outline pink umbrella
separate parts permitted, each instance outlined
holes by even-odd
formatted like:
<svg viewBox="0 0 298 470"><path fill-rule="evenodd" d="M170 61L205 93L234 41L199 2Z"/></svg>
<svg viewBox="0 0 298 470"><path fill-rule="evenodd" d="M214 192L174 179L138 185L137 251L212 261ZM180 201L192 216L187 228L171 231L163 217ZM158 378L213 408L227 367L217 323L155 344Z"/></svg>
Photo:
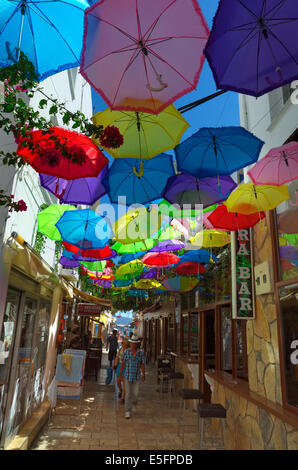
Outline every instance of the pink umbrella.
<svg viewBox="0 0 298 470"><path fill-rule="evenodd" d="M257 162L248 173L254 184L265 185L274 185L279 186L285 184L298 178L298 142L291 142L282 146L271 149L266 155L266 156Z"/></svg>
<svg viewBox="0 0 298 470"><path fill-rule="evenodd" d="M91 85L103 98L111 109L138 111L157 114L179 98L196 88L204 61L203 51L209 35L209 31L206 21L196 0L159 0L154 2L146 0L127 0L123 1L101 0L85 10L85 25L81 67L80 72Z"/></svg>

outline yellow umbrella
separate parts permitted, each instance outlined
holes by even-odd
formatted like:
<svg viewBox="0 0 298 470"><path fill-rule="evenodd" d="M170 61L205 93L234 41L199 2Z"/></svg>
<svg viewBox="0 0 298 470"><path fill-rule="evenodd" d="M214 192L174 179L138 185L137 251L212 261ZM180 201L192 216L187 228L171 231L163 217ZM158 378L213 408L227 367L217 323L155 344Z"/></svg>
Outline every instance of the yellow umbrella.
<svg viewBox="0 0 298 470"><path fill-rule="evenodd" d="M287 185L276 186L270 185L255 185L252 183L243 183L235 189L224 203L226 205L229 212L235 212L245 214L250 214L263 211L271 210L278 206L282 202L287 200L290 198Z"/></svg>
<svg viewBox="0 0 298 470"><path fill-rule="evenodd" d="M152 114L124 111L113 111L108 108L102 112L99 112L91 118L93 122L96 126L116 126L124 138L124 143L117 149L105 148L114 158L139 158L150 159L157 155L175 147L179 143L182 136L189 125L182 115L178 112L174 105L171 105L160 113L156 115ZM92 140L96 145L101 146L100 140L93 138Z"/></svg>
<svg viewBox="0 0 298 470"><path fill-rule="evenodd" d="M161 225L162 218L158 211L153 208L144 207L130 210L116 221L113 225L113 230L115 239L123 244L135 243L150 238L150 235L158 231Z"/></svg>
<svg viewBox="0 0 298 470"><path fill-rule="evenodd" d="M155 280L147 279L141 279L135 283L135 288L140 289L149 289L158 288L158 289L163 287L161 283Z"/></svg>
<svg viewBox="0 0 298 470"><path fill-rule="evenodd" d="M197 233L194 238L189 239L193 245L208 248L217 247L221 247L229 243L230 243L230 235L229 233L213 229L208 229Z"/></svg>

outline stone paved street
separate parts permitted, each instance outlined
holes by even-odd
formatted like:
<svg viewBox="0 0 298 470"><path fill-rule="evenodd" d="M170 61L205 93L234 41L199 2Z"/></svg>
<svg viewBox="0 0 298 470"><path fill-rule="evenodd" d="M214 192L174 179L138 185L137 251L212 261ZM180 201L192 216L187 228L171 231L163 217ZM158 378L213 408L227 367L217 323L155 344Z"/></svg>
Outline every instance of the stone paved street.
<svg viewBox="0 0 298 470"><path fill-rule="evenodd" d="M185 423L194 426L187 429L183 446L181 437L177 436L177 428L179 413L179 400L175 399L169 407L167 393L161 394L158 389L155 367L146 366L146 381L140 386L139 401L136 411L130 420L124 419L124 404L118 400L114 383L105 386L107 355L103 354L103 367L100 372L97 382L93 379L85 380L80 415L78 415L78 401L57 400L57 406L48 423L43 429L31 447L32 450L133 450L194 450L198 447L197 428L197 414L192 408L194 403L190 402L191 407L185 411Z"/></svg>

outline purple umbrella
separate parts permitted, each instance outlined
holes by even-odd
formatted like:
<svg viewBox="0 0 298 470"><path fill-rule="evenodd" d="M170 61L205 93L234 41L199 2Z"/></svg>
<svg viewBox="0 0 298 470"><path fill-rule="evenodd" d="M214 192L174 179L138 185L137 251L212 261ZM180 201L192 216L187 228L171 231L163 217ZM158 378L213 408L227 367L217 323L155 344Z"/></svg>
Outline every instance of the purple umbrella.
<svg viewBox="0 0 298 470"><path fill-rule="evenodd" d="M192 175L182 173L170 178L169 179L163 195L163 197L172 204L179 204L180 206L187 205L195 206L203 204L203 208L225 200L233 189L235 189L237 185L230 176L207 177L200 179Z"/></svg>
<svg viewBox="0 0 298 470"><path fill-rule="evenodd" d="M174 239L169 240L161 241L158 244L148 251L151 252L158 252L171 251L175 251L186 248L185 247L185 245L182 241Z"/></svg>
<svg viewBox="0 0 298 470"><path fill-rule="evenodd" d="M279 251L280 249L280 257L283 258L293 260L298 260L298 247L290 245L285 245L287 246L280 246Z"/></svg>
<svg viewBox="0 0 298 470"><path fill-rule="evenodd" d="M94 284L95 284L104 288L111 288L112 282L113 281L105 280L92 280L91 283Z"/></svg>
<svg viewBox="0 0 298 470"><path fill-rule="evenodd" d="M42 186L53 194L59 199L62 204L72 200L72 204L79 204L92 205L101 197L107 193L102 183L108 172L108 167L105 166L97 177L80 178L75 180L68 180L44 174L40 174L40 182Z"/></svg>
<svg viewBox="0 0 298 470"><path fill-rule="evenodd" d="M213 22L213 27L204 51L213 73L217 87L226 90L231 90L257 97L293 81L298 78L297 45L297 31L298 25L297 2L292 0L221 0Z"/></svg>
<svg viewBox="0 0 298 470"><path fill-rule="evenodd" d="M70 259L64 256L61 256L59 260L59 263L65 268L75 268L80 266L80 263L77 261L73 259Z"/></svg>

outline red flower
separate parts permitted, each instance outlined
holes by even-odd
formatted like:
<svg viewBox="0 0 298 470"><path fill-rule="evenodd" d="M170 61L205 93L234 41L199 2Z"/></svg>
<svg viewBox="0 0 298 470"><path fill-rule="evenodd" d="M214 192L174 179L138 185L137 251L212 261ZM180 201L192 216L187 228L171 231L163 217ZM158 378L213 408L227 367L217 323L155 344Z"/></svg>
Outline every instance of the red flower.
<svg viewBox="0 0 298 470"><path fill-rule="evenodd" d="M100 143L103 147L108 148L116 148L120 147L123 143L123 137L116 126L107 126L104 131L100 137Z"/></svg>
<svg viewBox="0 0 298 470"><path fill-rule="evenodd" d="M25 211L27 210L27 206L25 202L22 200L20 200L17 202L18 206L18 210L21 211Z"/></svg>

